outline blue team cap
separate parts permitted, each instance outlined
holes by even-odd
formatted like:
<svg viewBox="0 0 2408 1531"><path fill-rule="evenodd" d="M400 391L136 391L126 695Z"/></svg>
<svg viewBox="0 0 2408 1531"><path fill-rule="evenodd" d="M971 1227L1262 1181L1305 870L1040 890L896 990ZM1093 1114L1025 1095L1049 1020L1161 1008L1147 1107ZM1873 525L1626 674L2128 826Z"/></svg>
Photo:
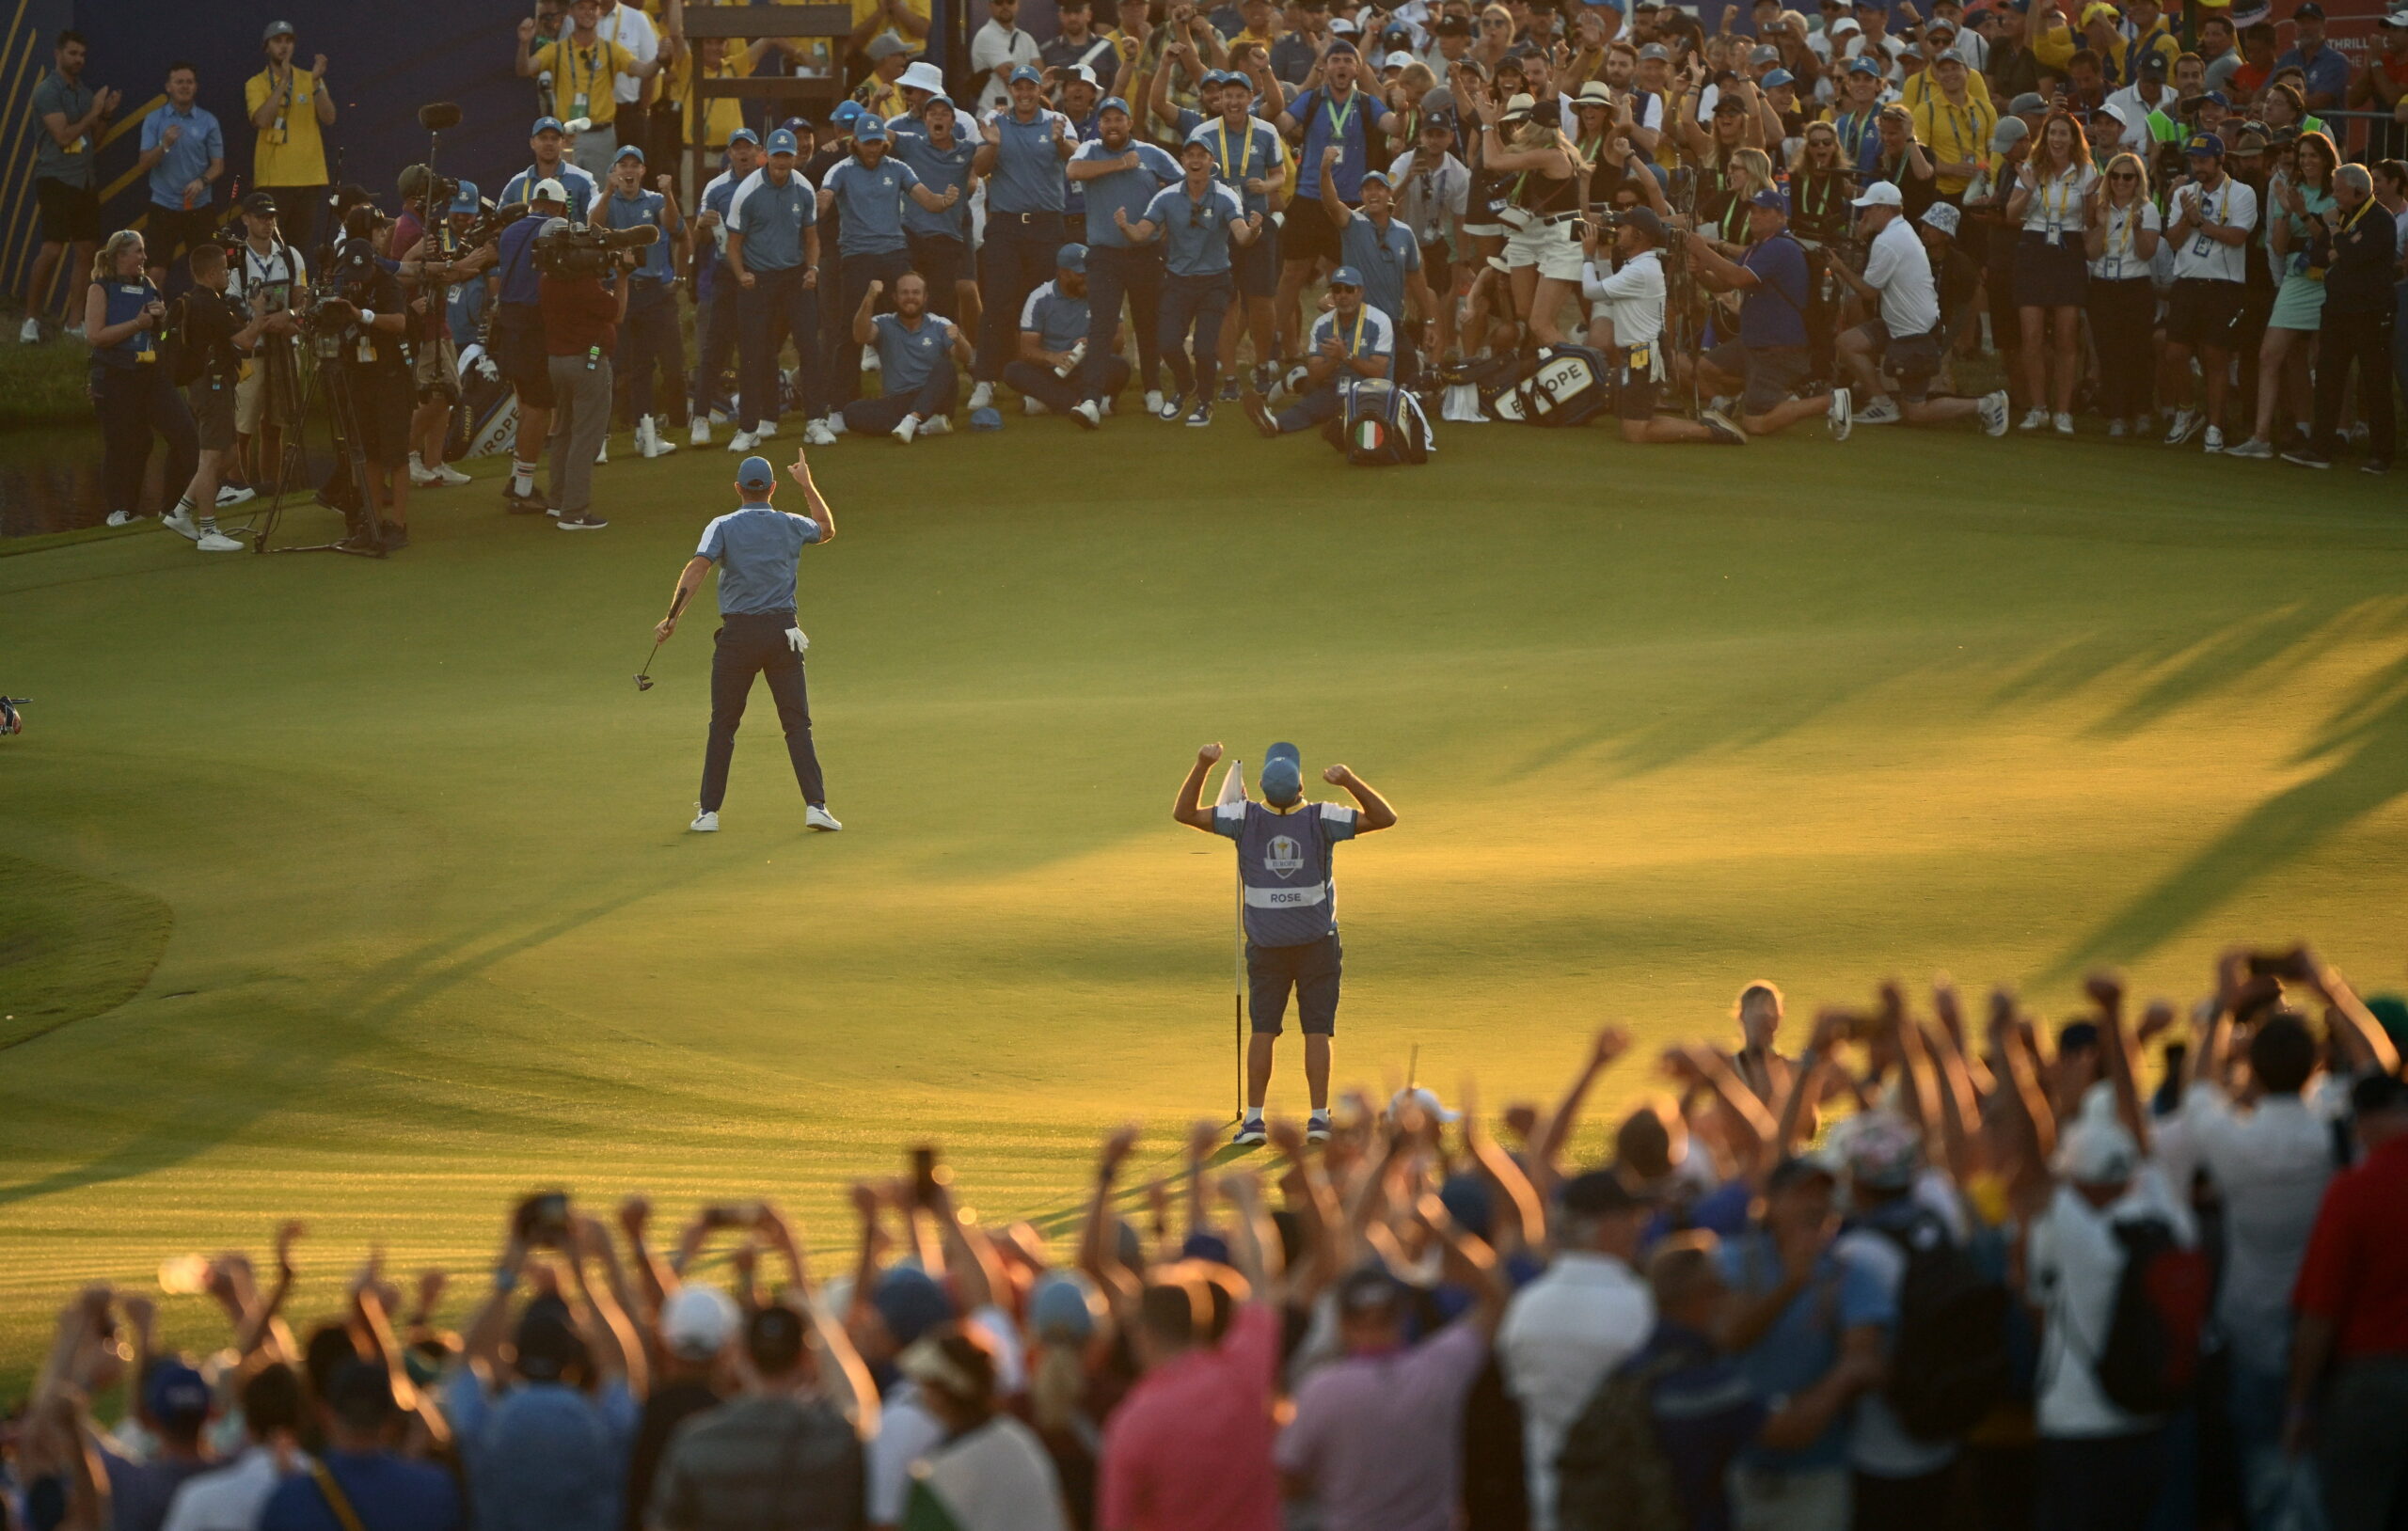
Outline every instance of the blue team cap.
<svg viewBox="0 0 2408 1531"><path fill-rule="evenodd" d="M1362 275L1357 269L1352 266L1341 265L1332 274L1328 285L1332 287L1345 286L1359 290L1364 286Z"/></svg>
<svg viewBox="0 0 2408 1531"><path fill-rule="evenodd" d="M2225 93L2220 90L2210 90L2205 93L2201 100L2212 102L2221 107L2230 109L2231 103Z"/></svg>
<svg viewBox="0 0 2408 1531"><path fill-rule="evenodd" d="M1210 89L1227 83L1229 78L1228 73L1219 69L1207 70L1199 84L1198 89Z"/></svg>
<svg viewBox="0 0 2408 1531"><path fill-rule="evenodd" d="M200 1372L190 1366L172 1361L153 1366L145 1390L146 1408L155 1421L169 1427L188 1426L207 1418L213 1401L210 1387Z"/></svg>
<svg viewBox="0 0 2408 1531"><path fill-rule="evenodd" d="M1007 84L1017 84L1024 81L1042 85L1042 76L1039 71L1032 65L1022 64L1012 71L1007 79Z"/></svg>
<svg viewBox="0 0 2408 1531"><path fill-rule="evenodd" d="M1791 210L1788 195L1777 187L1765 187L1754 194L1751 200L1752 206L1772 211L1787 215Z"/></svg>
<svg viewBox="0 0 2408 1531"><path fill-rule="evenodd" d="M565 133L562 121L555 117L547 116L537 118L530 133L531 137L542 134L547 132Z"/></svg>
<svg viewBox="0 0 2408 1531"><path fill-rule="evenodd" d="M463 180L459 182L457 193L448 211L454 213L475 214L480 209L480 191L474 182Z"/></svg>
<svg viewBox="0 0 2408 1531"><path fill-rule="evenodd" d="M765 490L774 487L776 481L774 469L767 459L757 455L749 456L740 464L737 478L738 486L747 490Z"/></svg>
<svg viewBox="0 0 2408 1531"><path fill-rule="evenodd" d="M736 129L728 135L727 144L730 148L739 142L749 143L757 147L762 143L759 134L748 127Z"/></svg>
<svg viewBox="0 0 2408 1531"><path fill-rule="evenodd" d="M790 130L780 128L770 133L767 144L767 152L772 156L783 153L791 155L799 152L798 139Z"/></svg>
<svg viewBox="0 0 2408 1531"><path fill-rule="evenodd" d="M1081 273L1085 269L1087 251L1083 244L1072 243L1064 245L1057 252L1055 263L1057 268Z"/></svg>
<svg viewBox="0 0 2408 1531"><path fill-rule="evenodd" d="M2199 133L2191 135L2184 143L2184 153L2188 156L2199 156L2220 159L2226 153L2226 145L2218 134Z"/></svg>
<svg viewBox="0 0 2408 1531"><path fill-rule="evenodd" d="M1851 74L1864 74L1878 77L1882 72L1881 69L1870 59L1860 57L1850 64L1847 72Z"/></svg>
<svg viewBox="0 0 2408 1531"><path fill-rule="evenodd" d="M1366 184L1375 182L1384 186L1393 187L1393 183L1386 173L1379 170L1369 170L1360 178L1362 183Z"/></svg>
<svg viewBox="0 0 2408 1531"><path fill-rule="evenodd" d="M842 126L854 122L864 115L865 110L859 102L848 100L838 104L831 113L830 120L832 124Z"/></svg>
<svg viewBox="0 0 2408 1531"><path fill-rule="evenodd" d="M1001 432L1004 427L1004 420L1000 411L992 406L971 411L969 418L970 429L974 432Z"/></svg>
<svg viewBox="0 0 2408 1531"><path fill-rule="evenodd" d="M1796 81L1795 77L1788 70L1776 68L1760 78L1759 85L1767 89L1795 85Z"/></svg>
<svg viewBox="0 0 2408 1531"><path fill-rule="evenodd" d="M1127 116L1132 112L1129 104L1122 97L1111 96L1103 99L1096 107L1096 114L1100 117L1103 112L1117 111Z"/></svg>
<svg viewBox="0 0 2408 1531"><path fill-rule="evenodd" d="M1334 56L1341 54L1359 56L1357 49L1351 43L1340 38L1332 43L1328 49L1325 56Z"/></svg>
<svg viewBox="0 0 2408 1531"><path fill-rule="evenodd" d="M645 162L644 152L640 146L628 144L621 146L617 150L613 160L624 160L631 157L641 164Z"/></svg>
<svg viewBox="0 0 2408 1531"><path fill-rule="evenodd" d="M865 115L857 124L854 130L854 138L860 142L885 142L888 138L888 131L884 121L873 115Z"/></svg>
<svg viewBox="0 0 2408 1531"><path fill-rule="evenodd" d="M1301 797L1302 785L1300 750L1291 743L1274 743L1266 750L1264 762L1259 778L1259 785L1266 800L1275 807L1287 807L1296 802Z"/></svg>

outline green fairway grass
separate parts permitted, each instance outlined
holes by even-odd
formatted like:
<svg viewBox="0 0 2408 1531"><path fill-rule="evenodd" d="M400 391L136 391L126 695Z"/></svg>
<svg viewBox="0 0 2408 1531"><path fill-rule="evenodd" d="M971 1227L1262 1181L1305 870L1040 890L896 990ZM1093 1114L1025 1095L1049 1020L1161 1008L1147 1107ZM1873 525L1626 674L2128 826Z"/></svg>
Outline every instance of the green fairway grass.
<svg viewBox="0 0 2408 1531"><path fill-rule="evenodd" d="M1347 967L1339 1072L1391 1087L1418 1043L1420 1078L1450 1097L1477 1069L1487 1104L1556 1091L1594 1024L1625 1020L1651 1040L1717 1032L1747 979L1780 980L1798 1017L1888 976L2014 982L2055 1010L2100 961L2187 1001L2226 941L2310 936L2368 989L2397 985L2408 764L2408 521L2399 481L2221 461L2158 449L1873 429L1836 448L1813 432L1740 450L1625 449L1607 432L1447 426L1426 469L1350 470L1321 442L1119 420L1098 438L1015 415L1002 437L850 441L817 454L841 535L804 560L813 702L841 836L808 835L765 691L741 734L721 834L690 837L713 622L700 611L633 687L673 580L706 519L733 504L724 450L612 462L595 480L610 530L578 537L501 514L495 482L413 497L414 546L390 560L201 555L157 529L0 560L0 689L38 699L0 754L9 861L0 868L0 985L15 1013L80 1018L0 1050L0 1392L26 1376L52 1314L80 1278L146 1279L164 1255L262 1241L280 1217L310 1221L298 1313L327 1306L372 1239L400 1265L447 1261L473 1288L512 1195L550 1180L597 1194L643 1188L679 1218L697 1197L772 1193L801 1213L815 1249L843 1248L845 1184L899 1171L906 1141L939 1140L985 1218L1071 1207L1101 1129L1142 1116L1159 1144L1230 1105L1231 855L1167 816L1196 746L1218 738L1253 771L1268 740L1293 737L1310 773L1342 760L1391 797L1402 824L1339 853ZM199 1299L166 1304L171 1335L209 1334ZM1302 1108L1292 1038L1274 1110ZM333 517L300 510L291 530L319 541ZM1597 1107L1649 1081L1634 1059Z"/></svg>

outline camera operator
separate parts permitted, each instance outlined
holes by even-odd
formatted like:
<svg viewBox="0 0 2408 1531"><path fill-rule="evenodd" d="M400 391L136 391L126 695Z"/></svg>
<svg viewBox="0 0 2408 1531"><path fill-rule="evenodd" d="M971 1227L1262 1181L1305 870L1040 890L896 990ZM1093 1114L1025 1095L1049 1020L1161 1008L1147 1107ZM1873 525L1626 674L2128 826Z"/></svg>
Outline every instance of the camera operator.
<svg viewBox="0 0 2408 1531"><path fill-rule="evenodd" d="M591 261L564 268L539 259L539 297L551 386L560 419L550 444L547 489L561 530L603 529L609 523L590 510L593 469L609 428L612 404L612 357L618 326L626 317L630 282L625 273L638 261L636 251L603 257L603 266L590 270ZM554 241L571 229L568 219L549 218L537 238Z"/></svg>
<svg viewBox="0 0 2408 1531"><path fill-rule="evenodd" d="M194 425L185 402L162 371L158 340L166 308L146 273L144 237L130 229L112 235L96 255L85 298L84 333L90 349L89 391L104 439L103 488L110 504L107 525L119 528L135 523L153 433L164 438L167 448L166 480L170 483L188 480L198 454Z"/></svg>
<svg viewBox="0 0 2408 1531"><path fill-rule="evenodd" d="M235 389L235 466L248 484L274 487L282 470L283 434L298 418L302 402L301 371L292 327L273 327L260 335L251 361ZM245 240L233 249L230 292L252 316L290 313L308 280L308 268L300 251L282 238L279 206L270 193L253 190L241 203ZM220 504L239 503L221 495Z"/></svg>
<svg viewBox="0 0 2408 1531"><path fill-rule="evenodd" d="M535 491L534 474L548 436L554 402L533 243L547 223L560 218L566 211L568 196L559 181L548 179L536 182L528 197L531 213L504 231L498 244L499 288L488 331L490 353L517 395L512 477L504 494L505 509L512 514L543 514L548 506Z"/></svg>
<svg viewBox="0 0 2408 1531"><path fill-rule="evenodd" d="M762 159L759 136L749 128L737 128L728 136L722 171L705 185L694 227L692 260L697 363L691 381L689 445L709 446L713 418L743 419L742 406L721 390L737 346L737 288L725 258L727 211L737 189L758 166Z"/></svg>
<svg viewBox="0 0 2408 1531"><path fill-rule="evenodd" d="M1735 263L1696 232L1688 235L1687 251L1699 280L1711 289L1742 292L1737 340L1720 344L1698 360L1701 384L1714 394L1740 396L1740 422L1750 435L1769 435L1816 414L1826 414L1833 441L1846 440L1851 428L1850 395L1843 387L1811 398L1791 398L1791 391L1813 371L1807 327L1811 276L1807 251L1788 231L1788 196L1774 187L1757 192L1750 203L1750 244L1742 259Z"/></svg>
<svg viewBox="0 0 2408 1531"><path fill-rule="evenodd" d="M1937 424L1972 417L1991 437L2004 435L2007 427L2008 396L2003 388L1982 398L1931 397L1928 389L1942 362L1940 300L1932 261L1904 211L1904 199L1897 184L1883 181L1870 185L1850 204L1861 213L1861 228L1870 245L1862 276L1839 261L1832 268L1858 295L1877 306L1877 316L1841 336L1838 354L1873 402L1856 414L1858 422ZM1895 403L1882 387L1877 367L1885 363L1898 383L1899 396Z"/></svg>
<svg viewBox="0 0 2408 1531"><path fill-rule="evenodd" d="M334 293L353 312L333 314L345 321L342 354L337 363L349 369L353 409L368 473L368 489L372 502L389 494L390 529L378 527L380 513L376 502L359 508L360 526L388 547L406 545L409 479L407 468L414 396L411 317L400 279L377 259L373 239L354 232L338 247L329 277Z"/></svg>
<svg viewBox="0 0 2408 1531"><path fill-rule="evenodd" d="M244 551L247 545L219 532L214 514L219 480L226 455L235 443L236 394L243 355L271 325L289 335L296 327L290 314L253 315L229 294L230 272L225 247L206 242L191 250L187 263L192 284L175 307L181 371L186 380L186 400L196 425L198 449L196 471L164 524L206 552Z"/></svg>
<svg viewBox="0 0 2408 1531"><path fill-rule="evenodd" d="M620 360L628 379L628 407L635 416L635 443L640 455L649 459L673 453L675 445L664 438L668 410L656 411L655 372L664 371L669 381L668 399L683 398L686 385L682 333L674 297L677 269L685 252L686 228L672 192L673 177L661 175L651 191L644 188L645 157L641 148L629 144L619 149L599 220L615 230L649 226L659 230L660 238L641 252L641 260L628 276Z"/></svg>
<svg viewBox="0 0 2408 1531"><path fill-rule="evenodd" d="M473 481L442 461L453 407L460 402L457 353L452 337L448 299L442 295L447 284L478 280L496 262L497 251L491 244L463 253L453 221L459 213L457 187L430 175L423 165L407 167L399 179L404 206L386 245L409 300L416 404L411 424L408 472L412 485L424 488L463 485ZM471 218L477 210L472 197L465 210Z"/></svg>
<svg viewBox="0 0 2408 1531"><path fill-rule="evenodd" d="M1665 320L1667 286L1659 254L1670 239L1665 224L1651 209L1634 209L1614 218L1614 250L1619 261L1609 275L1602 271L1596 256L1602 234L1597 224L1584 227L1581 292L1595 308L1590 342L1619 360L1616 403L1622 437L1628 444L1747 445L1747 435L1719 413L1707 409L1696 422L1656 413L1658 385L1665 374L1659 344Z"/></svg>

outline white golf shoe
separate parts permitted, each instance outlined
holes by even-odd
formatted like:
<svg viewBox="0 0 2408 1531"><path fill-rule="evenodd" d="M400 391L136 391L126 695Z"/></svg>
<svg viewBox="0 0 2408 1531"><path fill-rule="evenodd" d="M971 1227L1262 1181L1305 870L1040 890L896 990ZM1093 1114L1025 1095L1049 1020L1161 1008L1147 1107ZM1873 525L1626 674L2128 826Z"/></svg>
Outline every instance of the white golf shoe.
<svg viewBox="0 0 2408 1531"><path fill-rule="evenodd" d="M843 827L828 811L823 805L806 805L806 826L811 829L832 832L841 830Z"/></svg>
<svg viewBox="0 0 2408 1531"><path fill-rule="evenodd" d="M719 813L715 811L700 811L689 826L689 832L716 832L720 829Z"/></svg>

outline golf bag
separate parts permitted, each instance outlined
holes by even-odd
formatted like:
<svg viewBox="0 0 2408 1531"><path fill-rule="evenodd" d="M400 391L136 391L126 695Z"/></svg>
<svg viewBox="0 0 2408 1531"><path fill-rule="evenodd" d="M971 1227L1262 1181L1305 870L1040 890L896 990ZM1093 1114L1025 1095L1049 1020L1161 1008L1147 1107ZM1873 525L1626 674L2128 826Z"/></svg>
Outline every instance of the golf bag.
<svg viewBox="0 0 2408 1531"><path fill-rule="evenodd" d="M1521 380L1506 398L1498 400L1499 418L1516 418L1528 423L1547 426L1577 426L1610 409L1615 402L1616 371L1602 353L1583 346L1558 345L1540 348L1529 374Z"/></svg>
<svg viewBox="0 0 2408 1531"><path fill-rule="evenodd" d="M1432 448L1430 426L1418 402L1410 390L1385 380L1364 379L1344 389L1341 415L1323 425L1324 437L1354 466L1416 466L1426 463Z"/></svg>
<svg viewBox="0 0 2408 1531"><path fill-rule="evenodd" d="M473 343L459 355L457 371L460 397L452 415L445 448L445 461L452 462L494 455L510 450L515 439L516 409L515 389L499 374L481 346Z"/></svg>
<svg viewBox="0 0 2408 1531"><path fill-rule="evenodd" d="M1510 393L1537 369L1536 357L1514 352L1505 356L1475 358L1444 366L1438 373L1442 385L1441 418L1450 421L1475 423L1499 418L1494 404L1498 398Z"/></svg>

